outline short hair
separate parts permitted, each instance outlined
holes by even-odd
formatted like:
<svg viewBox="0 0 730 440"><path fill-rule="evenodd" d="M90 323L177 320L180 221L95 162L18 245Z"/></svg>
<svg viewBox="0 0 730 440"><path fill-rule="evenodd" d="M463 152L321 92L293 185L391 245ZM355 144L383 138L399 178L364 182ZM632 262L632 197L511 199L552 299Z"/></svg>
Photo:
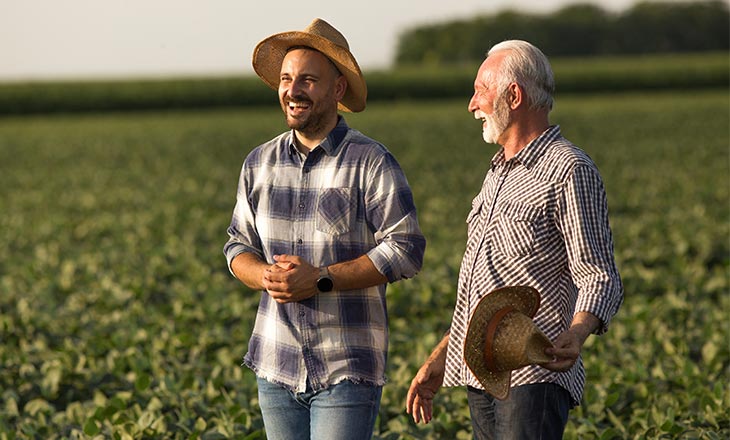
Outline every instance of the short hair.
<svg viewBox="0 0 730 440"><path fill-rule="evenodd" d="M523 88L527 96L531 108L546 108L551 111L553 104L553 95L555 88L553 72L548 59L541 50L527 41L519 40L507 40L496 44L488 51L487 56L499 51L507 50L508 52L501 65L497 79L497 87L500 93L504 93L510 83L515 82Z"/></svg>

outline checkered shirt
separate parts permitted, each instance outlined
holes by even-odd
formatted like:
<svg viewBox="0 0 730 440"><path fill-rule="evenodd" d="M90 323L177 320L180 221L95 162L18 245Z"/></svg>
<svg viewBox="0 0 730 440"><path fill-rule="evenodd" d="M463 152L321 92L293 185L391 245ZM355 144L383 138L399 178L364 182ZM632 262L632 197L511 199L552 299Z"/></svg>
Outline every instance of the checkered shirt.
<svg viewBox="0 0 730 440"><path fill-rule="evenodd" d="M604 333L623 300L623 287L613 258L613 241L608 219L607 199L599 171L591 159L581 150L562 137L558 126L552 126L508 161L504 160L503 148L495 155L480 192L473 200L467 219L467 243L460 269L456 303L450 330L444 386L470 386L483 389L463 360L464 342L468 321L480 298L497 288L509 285L529 285L541 292L541 305L534 319L538 327L552 340L569 327L575 313L584 311L592 313L603 321L598 333ZM584 367L580 357L571 370L562 373L552 372L535 365L512 371L511 387L525 384L549 382L558 384L568 390L575 406L581 401L585 380Z"/></svg>

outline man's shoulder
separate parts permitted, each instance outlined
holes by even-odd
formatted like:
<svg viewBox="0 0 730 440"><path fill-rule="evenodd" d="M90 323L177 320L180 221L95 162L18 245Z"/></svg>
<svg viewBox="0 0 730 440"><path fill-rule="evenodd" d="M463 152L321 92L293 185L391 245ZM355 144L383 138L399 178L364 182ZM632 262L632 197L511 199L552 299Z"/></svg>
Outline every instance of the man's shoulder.
<svg viewBox="0 0 730 440"><path fill-rule="evenodd" d="M263 157L277 154L289 141L291 134L292 133L287 131L253 148L247 155L246 160L247 162L258 161Z"/></svg>
<svg viewBox="0 0 730 440"><path fill-rule="evenodd" d="M356 129L349 128L343 142L349 145L355 145L365 151L382 152L388 152L388 150L383 143L380 142Z"/></svg>
<svg viewBox="0 0 730 440"><path fill-rule="evenodd" d="M550 167L562 170L566 173L570 173L578 167L585 167L596 168L595 164L591 158L584 150L565 138L561 136L553 141L548 147L543 158L542 163Z"/></svg>
<svg viewBox="0 0 730 440"><path fill-rule="evenodd" d="M355 129L350 128L347 134L341 143L342 150L343 154L347 156L348 160L352 160L380 161L384 160L391 161L396 161L393 155L384 144L370 137Z"/></svg>

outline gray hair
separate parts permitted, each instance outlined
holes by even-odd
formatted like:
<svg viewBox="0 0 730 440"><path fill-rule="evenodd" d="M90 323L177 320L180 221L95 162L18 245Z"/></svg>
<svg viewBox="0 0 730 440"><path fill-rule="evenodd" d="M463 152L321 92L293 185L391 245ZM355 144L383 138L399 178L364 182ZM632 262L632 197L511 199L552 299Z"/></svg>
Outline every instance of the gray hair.
<svg viewBox="0 0 730 440"><path fill-rule="evenodd" d="M551 111L553 104L553 95L555 88L553 72L548 59L540 49L528 42L520 40L508 40L496 44L488 51L487 56L491 55L496 52L505 50L509 51L500 68L497 86L501 93L505 93L509 84L515 82L523 88L527 96L531 108L546 108Z"/></svg>

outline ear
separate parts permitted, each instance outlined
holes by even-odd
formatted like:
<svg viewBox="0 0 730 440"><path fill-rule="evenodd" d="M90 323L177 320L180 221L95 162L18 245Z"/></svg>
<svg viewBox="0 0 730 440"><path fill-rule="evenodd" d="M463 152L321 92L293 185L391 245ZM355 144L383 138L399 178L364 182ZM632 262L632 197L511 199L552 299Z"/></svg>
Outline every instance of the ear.
<svg viewBox="0 0 730 440"><path fill-rule="evenodd" d="M524 94L522 88L516 83L514 82L509 84L508 89L508 103L511 109L514 110L518 109L522 104L524 100Z"/></svg>
<svg viewBox="0 0 730 440"><path fill-rule="evenodd" d="M343 99L347 89L348 85L345 75L339 75L336 80L335 85L335 96L338 103Z"/></svg>

